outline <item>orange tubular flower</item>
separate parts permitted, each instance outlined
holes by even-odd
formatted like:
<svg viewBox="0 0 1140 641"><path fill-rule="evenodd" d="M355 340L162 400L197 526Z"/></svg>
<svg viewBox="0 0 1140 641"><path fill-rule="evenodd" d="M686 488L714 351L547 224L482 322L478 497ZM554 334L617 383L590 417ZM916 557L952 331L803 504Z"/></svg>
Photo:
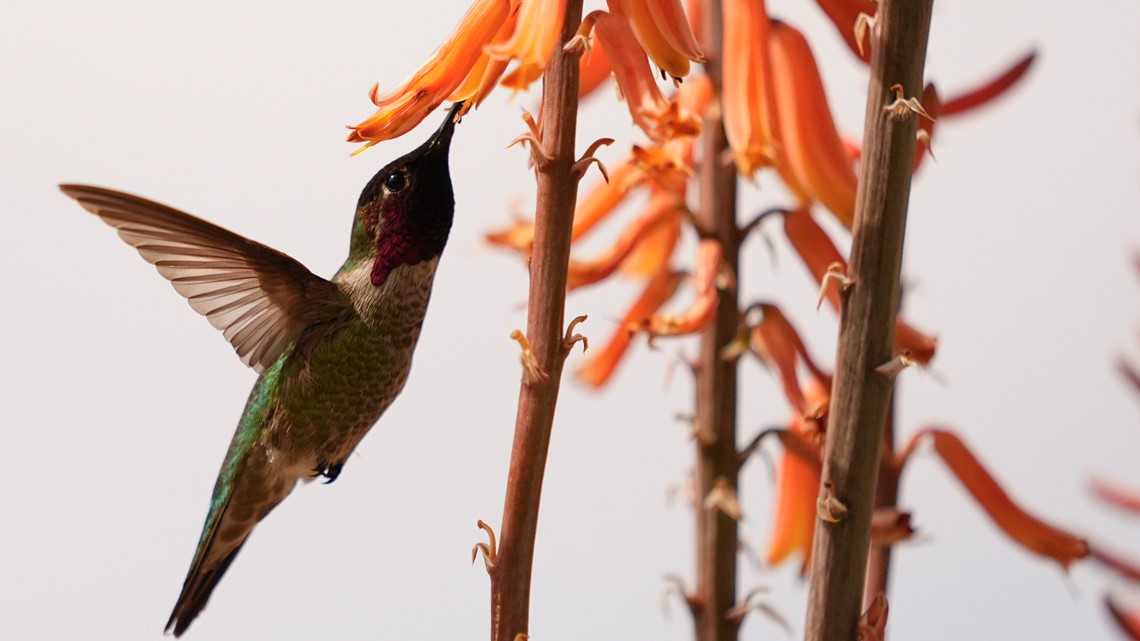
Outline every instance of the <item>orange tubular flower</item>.
<svg viewBox="0 0 1140 641"><path fill-rule="evenodd" d="M621 271L628 276L647 278L668 269L672 255L681 236L682 218L680 206L673 196L660 193L654 196L654 201L661 199L670 201L672 210L671 215L667 216L665 221L649 230L635 247L629 256L621 265ZM654 206L652 201L650 207Z"/></svg>
<svg viewBox="0 0 1140 641"><path fill-rule="evenodd" d="M631 254L634 248L648 240L649 235L675 221L679 225L679 216L676 202L669 194L652 199L646 211L624 230L618 239L602 256L590 261L576 261L571 259L568 270L568 289L573 289L598 282L612 274Z"/></svg>
<svg viewBox="0 0 1140 641"><path fill-rule="evenodd" d="M725 0L723 7L724 46L723 77L723 96L725 132L739 172L750 179L758 168L772 164L776 154L775 148L773 82L769 49L769 20L763 0Z"/></svg>
<svg viewBox="0 0 1140 641"><path fill-rule="evenodd" d="M494 59L484 50L465 80L447 99L452 102L465 101L462 113L478 107L499 81L510 61L506 59ZM510 0L510 8L508 16L497 32L492 42L492 46L506 41L514 32L517 20L519 0Z"/></svg>
<svg viewBox="0 0 1140 641"><path fill-rule="evenodd" d="M664 74L668 74L677 86L690 73L690 62L704 62L704 55L698 43L679 0L660 0L651 3L647 0L607 0L611 13L625 16L629 20L637 40Z"/></svg>
<svg viewBox="0 0 1140 641"><path fill-rule="evenodd" d="M1106 596L1104 601L1107 609L1114 620L1125 634L1131 639L1135 641L1140 641L1140 612L1125 610L1114 602L1110 597Z"/></svg>
<svg viewBox="0 0 1140 641"><path fill-rule="evenodd" d="M590 95L612 75L612 70L610 62L604 48L598 47L592 49L580 57L579 101Z"/></svg>
<svg viewBox="0 0 1140 641"><path fill-rule="evenodd" d="M935 450L975 500L986 512L994 523L1015 541L1028 550L1054 559L1067 569L1073 561L1086 557L1090 552L1087 541L1063 530L1054 527L1034 517L1017 506L958 437L950 432L938 429L922 430L916 439L928 434L932 438Z"/></svg>
<svg viewBox="0 0 1140 641"><path fill-rule="evenodd" d="M678 137L699 135L701 121L693 115L680 109L676 103L666 100L657 85L645 55L638 43L627 20L623 16L602 11L596 11L589 14L583 22L583 30L593 29L598 41L605 50L613 68L615 79L636 125L644 131L653 142L662 143Z"/></svg>
<svg viewBox="0 0 1140 641"><path fill-rule="evenodd" d="M1117 507L1130 512L1140 514L1140 493L1131 493L1097 478L1092 479L1092 490L1099 498Z"/></svg>
<svg viewBox="0 0 1140 641"><path fill-rule="evenodd" d="M597 224L610 215L625 198L631 188L645 179L645 175L633 160L628 159L610 171L610 181L602 180L580 200L577 206L572 231L572 240L576 240L594 228ZM511 227L501 231L489 233L485 237L491 244L505 247L529 254L533 243L534 227L531 221L518 221Z"/></svg>
<svg viewBox="0 0 1140 641"><path fill-rule="evenodd" d="M661 314L652 316L633 329L644 331L651 336L676 336L692 334L700 331L709 325L714 318L718 300L717 279L719 274L722 256L722 248L716 240L707 239L700 242L698 250L697 266L692 278L697 290L697 298L686 312L680 315Z"/></svg>
<svg viewBox="0 0 1140 641"><path fill-rule="evenodd" d="M869 62L871 52L869 38L865 37L860 51L860 44L856 41L855 28L856 22L860 14L865 14L872 18L876 15L877 5L873 0L817 0L817 2L834 25L853 54L864 62Z"/></svg>
<svg viewBox="0 0 1140 641"><path fill-rule="evenodd" d="M527 0L521 3L514 32L509 40L500 44L488 46L485 51L493 58L504 60L514 59L519 61L519 66L502 80L502 84L517 91L525 89L541 76L558 43L565 11L565 0Z"/></svg>
<svg viewBox="0 0 1140 641"><path fill-rule="evenodd" d="M780 151L776 168L791 190L806 204L813 201L821 202L849 229L853 223L857 179L852 162L837 132L811 49L801 33L785 23L773 20L770 31L771 63Z"/></svg>
<svg viewBox="0 0 1140 641"><path fill-rule="evenodd" d="M830 376L819 369L810 356L803 341L779 308L771 304L763 303L758 306L763 315L762 321L753 328L750 335L750 345L753 350L779 377L788 401L797 413L802 416L809 413L811 409L800 386L796 369L798 361L802 359L803 363L818 381L830 381Z"/></svg>
<svg viewBox="0 0 1140 641"><path fill-rule="evenodd" d="M409 131L421 122L461 85L481 56L484 48L492 39L506 20L510 9L510 0L476 0L446 41L436 50L426 64L394 90L382 96L377 95L377 86L373 87L370 97L378 109L372 117L350 128L348 142L366 142L356 153L381 141L397 137Z"/></svg>
<svg viewBox="0 0 1140 641"><path fill-rule="evenodd" d="M801 416L794 416L786 437L781 438L784 445L777 491L778 496L773 528L766 556L768 565L776 565L798 552L802 559L801 572L805 572L810 562L815 525L817 520L817 501L819 494L821 479L819 455L820 447L809 442L809 429ZM805 388L807 403L813 406L827 405L829 385L813 378ZM798 440L797 447L790 447L789 438ZM813 458L806 458L808 452Z"/></svg>
<svg viewBox="0 0 1140 641"><path fill-rule="evenodd" d="M1037 52L1033 50L1004 73L981 86L947 101L943 107L942 112L944 116L951 116L966 112L988 103L1005 92L1022 78L1034 62Z"/></svg>
<svg viewBox="0 0 1140 641"><path fill-rule="evenodd" d="M817 282L822 284L830 266L838 264L844 273L847 269L846 262L827 235L818 225L806 210L799 210L783 215L785 234ZM899 318L896 323L895 340L895 350L906 352L917 362L924 365L929 364L935 355L937 348L937 339L923 334ZM840 305L838 284L832 284L824 289L826 297L833 308L838 312Z"/></svg>
<svg viewBox="0 0 1140 641"><path fill-rule="evenodd" d="M607 344L598 350L591 350L589 360L575 373L584 383L596 388L601 387L609 380L631 343L634 332L628 328L643 325L647 318L655 312L673 296L684 276L684 273L663 271L650 280L642 294L625 314L624 319Z"/></svg>

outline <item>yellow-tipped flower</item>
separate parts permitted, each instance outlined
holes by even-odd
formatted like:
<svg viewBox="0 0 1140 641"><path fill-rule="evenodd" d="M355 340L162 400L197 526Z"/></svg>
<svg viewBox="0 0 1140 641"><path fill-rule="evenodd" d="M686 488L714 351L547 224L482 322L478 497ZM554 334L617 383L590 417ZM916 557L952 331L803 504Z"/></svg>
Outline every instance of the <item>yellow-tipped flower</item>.
<svg viewBox="0 0 1140 641"><path fill-rule="evenodd" d="M671 77L675 84L680 84L682 78L688 75L691 67L690 62L704 62L704 56L679 0L660 0L653 2L646 0L608 0L609 11L624 16L630 21L633 32L641 46L663 73Z"/></svg>
<svg viewBox="0 0 1140 641"><path fill-rule="evenodd" d="M409 131L421 122L464 82L481 56L484 48L494 37L508 17L511 5L510 0L477 0L471 7L448 38L432 55L422 68L413 74L398 87L382 96L378 94L378 86L373 87L369 96L378 109L372 117L350 128L349 142L366 142L356 153L381 141L397 137Z"/></svg>
<svg viewBox="0 0 1140 641"><path fill-rule="evenodd" d="M452 102L465 101L463 113L480 105L486 97L494 88L505 71L510 61L509 59L494 58L485 49L462 84L447 99ZM513 35L517 22L519 0L510 0L510 9L508 17L498 30L491 44L492 47L504 42Z"/></svg>

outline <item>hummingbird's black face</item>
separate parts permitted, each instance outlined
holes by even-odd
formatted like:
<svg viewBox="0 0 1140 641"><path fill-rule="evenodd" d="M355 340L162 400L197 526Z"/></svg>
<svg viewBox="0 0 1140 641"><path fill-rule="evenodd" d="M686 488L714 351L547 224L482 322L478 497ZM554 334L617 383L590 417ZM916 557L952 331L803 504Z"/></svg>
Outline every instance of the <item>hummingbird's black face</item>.
<svg viewBox="0 0 1140 641"><path fill-rule="evenodd" d="M371 275L372 285L381 286L393 270L402 265L410 265L431 260L441 255L447 240L453 218L454 200L448 165L448 153L458 106L448 113L446 120L425 144L389 164L374 176L362 193L357 206L358 223L363 226L363 238L374 258Z"/></svg>

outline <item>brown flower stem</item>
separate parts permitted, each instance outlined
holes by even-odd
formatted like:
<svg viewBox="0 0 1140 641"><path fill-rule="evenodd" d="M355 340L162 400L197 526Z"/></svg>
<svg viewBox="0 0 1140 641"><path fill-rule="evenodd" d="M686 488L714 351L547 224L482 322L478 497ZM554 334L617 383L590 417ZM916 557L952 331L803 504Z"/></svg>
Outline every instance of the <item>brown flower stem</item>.
<svg viewBox="0 0 1140 641"><path fill-rule="evenodd" d="M894 428L895 406L892 398L884 430L880 461L879 475L874 498L874 509L896 507L898 496L900 470L894 459ZM887 595L892 554L892 548L888 546L880 546L872 544L869 553L866 580L863 596L863 610L870 608L879 594Z"/></svg>
<svg viewBox="0 0 1140 641"><path fill-rule="evenodd" d="M874 370L892 358L903 243L919 115L908 110L886 110L897 99L891 87L898 84L906 98L920 96L932 0L880 0L876 25L872 32L872 62L849 272L854 284L843 293L836 378L833 387L822 480L846 508L846 514L834 522L818 520L813 550L805 641L849 641L856 637L868 557L871 518L892 381Z"/></svg>
<svg viewBox="0 0 1140 641"><path fill-rule="evenodd" d="M723 249L723 264L732 272L734 285L731 291L721 290L715 320L701 334L696 373L696 486L698 501L695 511L697 576L694 613L696 641L734 641L737 637L738 623L726 616L736 602L737 523L721 510L704 508L703 502L719 481L736 492L739 462L736 446L737 380L736 361L723 359L720 352L737 334L739 317L735 278L738 273L738 248L740 235L736 222L736 170L732 164L721 162L728 147L719 106L714 102L703 120L699 174L700 200L697 218L702 231L719 241ZM721 4L720 0L705 0L703 45L707 60L705 70L713 85L714 96L721 96L721 56L723 37Z"/></svg>
<svg viewBox="0 0 1140 641"><path fill-rule="evenodd" d="M564 337L564 311L572 225L577 195L578 175L574 170L579 73L579 58L558 48L544 73L542 107L542 145L546 155L534 153L537 188L537 201L533 251L530 262L527 335L538 364L547 376L541 380L525 377L520 387L515 433L508 474L499 549L491 574L491 641L514 641L518 635L528 633L531 576L542 483L564 360L567 352ZM582 0L568 0L560 42L565 43L573 36L581 20Z"/></svg>

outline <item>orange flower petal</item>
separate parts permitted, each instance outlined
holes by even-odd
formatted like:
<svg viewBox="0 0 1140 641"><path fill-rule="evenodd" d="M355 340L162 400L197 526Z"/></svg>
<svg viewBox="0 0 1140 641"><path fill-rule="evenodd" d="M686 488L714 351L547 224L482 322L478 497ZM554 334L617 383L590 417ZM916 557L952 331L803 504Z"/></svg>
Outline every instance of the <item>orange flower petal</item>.
<svg viewBox="0 0 1140 641"><path fill-rule="evenodd" d="M689 309L681 315L661 314L650 317L637 328L653 336L676 336L696 333L708 326L713 320L719 300L717 281L721 263L722 251L719 243L714 240L707 239L700 242L696 268L692 278L697 290L697 297Z"/></svg>
<svg viewBox="0 0 1140 641"><path fill-rule="evenodd" d="M818 225L806 210L797 210L783 215L784 232L795 250L809 270L817 283L821 283L830 266L837 263L846 271L847 263L827 235ZM937 339L919 332L900 318L896 321L895 340L895 350L907 352L916 361L924 365L929 363L937 352ZM826 299L837 312L840 306L838 286L832 285L825 289Z"/></svg>
<svg viewBox="0 0 1140 641"><path fill-rule="evenodd" d="M704 57L689 24L679 0L658 0L651 3L646 0L607 0L611 13L625 16L629 20L634 34L644 50L663 72L673 78L675 84L679 84L681 79L688 75L690 70L690 61L703 62Z"/></svg>
<svg viewBox="0 0 1140 641"><path fill-rule="evenodd" d="M486 46L486 52L493 60L519 60L519 65L502 80L501 84L517 91L524 90L541 77L558 44L565 14L565 0L524 0L518 10L514 31L508 39Z"/></svg>
<svg viewBox="0 0 1140 641"><path fill-rule="evenodd" d="M603 47L596 47L580 57L579 99L581 100L590 95L607 80L612 76L612 69L608 56Z"/></svg>
<svg viewBox="0 0 1140 641"><path fill-rule="evenodd" d="M725 132L739 172L750 179L758 168L772 164L775 154L775 109L769 41L769 20L763 0L724 0L723 6L724 49L723 72L723 96Z"/></svg>
<svg viewBox="0 0 1140 641"><path fill-rule="evenodd" d="M846 227L851 228L854 215L857 180L853 164L836 130L814 57L806 40L800 32L785 23L773 20L770 32L771 60L779 149L777 168L790 189L805 202L822 202Z"/></svg>
<svg viewBox="0 0 1140 641"><path fill-rule="evenodd" d="M634 144L632 151L634 164L664 190L674 193L684 193L687 182L693 175L693 171L687 159L680 156L691 149L691 145L678 146L670 143L665 145L656 145L645 148Z"/></svg>
<svg viewBox="0 0 1140 641"><path fill-rule="evenodd" d="M466 101L463 109L463 113L482 104L487 95L493 90L509 64L509 60L503 59L494 59L484 50L477 62L462 84L447 99L452 102ZM507 18L500 27L491 43L503 42L513 34L517 21L519 0L511 0L511 7Z"/></svg>
<svg viewBox="0 0 1140 641"><path fill-rule="evenodd" d="M761 322L751 329L750 344L757 355L774 370L780 379L786 397L795 411L802 416L809 412L809 404L799 382L796 366L801 359L816 378L824 378L828 376L821 372L809 355L801 338L779 308L773 304L763 303L758 305L763 315Z"/></svg>
<svg viewBox="0 0 1140 641"><path fill-rule="evenodd" d="M622 263L621 270L624 274L635 277L646 278L668 269L674 251L681 236L682 216L674 204L673 215L669 216L663 224L655 226L645 234L641 242L637 243L629 257Z"/></svg>
<svg viewBox="0 0 1140 641"><path fill-rule="evenodd" d="M352 131L348 137L349 142L367 142L358 152L381 141L397 137L415 127L444 101L446 97L461 85L481 56L485 45L490 42L509 15L510 0L477 0L467 12L448 38L433 54L421 69L413 74L394 90L379 97L374 86L371 99L379 109L373 116L357 125L349 127Z"/></svg>
<svg viewBox="0 0 1140 641"><path fill-rule="evenodd" d="M1036 57L1036 50L1029 53L1004 73L979 87L946 101L942 109L943 116L951 116L966 112L988 103L1005 92L1019 81L1030 68Z"/></svg>
<svg viewBox="0 0 1140 641"><path fill-rule="evenodd" d="M590 356L584 365L575 374L585 383L596 388L603 386L610 378L630 345L634 333L628 328L641 325L651 315L674 295L685 274L678 272L663 272L650 280L643 292L626 313L622 322L606 345L596 350L591 350Z"/></svg>
<svg viewBox="0 0 1140 641"><path fill-rule="evenodd" d="M855 25L860 12L874 18L878 4L870 0L817 0L817 3L838 30L845 43L853 54L864 62L869 62L871 51L869 37L863 41L862 53L855 37Z"/></svg>
<svg viewBox="0 0 1140 641"><path fill-rule="evenodd" d="M584 21L584 28L591 24L598 41L605 50L612 66L616 82L636 125L640 128L655 142L661 143L682 136L696 136L700 130L700 121L692 114L679 109L676 103L665 99L655 81L644 52L639 45L627 20L623 16L602 11L596 11L589 14Z"/></svg>
<svg viewBox="0 0 1140 641"><path fill-rule="evenodd" d="M1052 526L1036 518L1016 505L960 439L951 432L935 429L929 429L922 432L932 437L935 450L975 500L986 512L994 523L1022 547L1055 560L1066 568L1074 561L1088 556L1090 552L1087 541L1068 532Z"/></svg>
<svg viewBox="0 0 1140 641"><path fill-rule="evenodd" d="M1099 498L1117 507L1127 511L1140 514L1140 493L1129 492L1116 486L1094 477L1092 481L1092 490Z"/></svg>
<svg viewBox="0 0 1140 641"><path fill-rule="evenodd" d="M1140 612L1125 610L1114 602L1110 597L1106 596L1104 602L1110 614L1121 629L1131 639L1135 641L1140 641Z"/></svg>
<svg viewBox="0 0 1140 641"><path fill-rule="evenodd" d="M568 289L573 289L598 282L611 275L630 255L636 246L646 241L652 232L669 224L671 220L679 220L676 201L670 196L665 195L651 200L648 209L623 231L616 242L598 258L590 261L577 261L571 258L568 269Z"/></svg>
<svg viewBox="0 0 1140 641"><path fill-rule="evenodd" d="M802 559L801 570L806 570L810 562L817 512L816 504L821 481L818 460L813 463L806 460L785 446L781 461L777 489L776 511L772 533L767 550L766 558L768 565L775 565L798 553ZM792 435L798 435L798 430L793 427L786 431ZM818 458L818 448L813 448Z"/></svg>

